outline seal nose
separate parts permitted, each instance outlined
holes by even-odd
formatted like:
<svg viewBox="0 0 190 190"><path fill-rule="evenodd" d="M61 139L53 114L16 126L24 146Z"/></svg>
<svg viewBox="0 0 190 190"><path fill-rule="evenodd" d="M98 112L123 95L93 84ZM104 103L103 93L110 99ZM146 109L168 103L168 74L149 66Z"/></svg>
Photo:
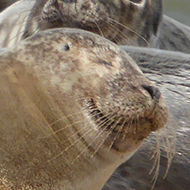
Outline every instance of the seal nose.
<svg viewBox="0 0 190 190"><path fill-rule="evenodd" d="M161 95L161 94L158 88L154 87L155 86L142 85L143 88L149 93L152 98L152 99L156 100L160 100L159 99Z"/></svg>

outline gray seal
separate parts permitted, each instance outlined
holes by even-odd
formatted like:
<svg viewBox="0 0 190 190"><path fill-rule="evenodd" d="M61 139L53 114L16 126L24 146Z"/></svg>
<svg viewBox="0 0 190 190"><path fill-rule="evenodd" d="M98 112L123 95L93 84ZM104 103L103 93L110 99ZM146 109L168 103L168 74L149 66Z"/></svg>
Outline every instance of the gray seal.
<svg viewBox="0 0 190 190"><path fill-rule="evenodd" d="M35 35L14 48L1 53L0 98L0 170L0 184L7 189L51 189L100 190L117 167L132 156L138 149L146 137L152 132L164 127L168 117L168 111L161 94L157 87L145 77L139 68L131 58L115 44L99 36L89 32L77 29L55 29L42 32Z"/></svg>
<svg viewBox="0 0 190 190"><path fill-rule="evenodd" d="M142 46L151 47L168 50L179 51L186 53L190 53L189 46L190 48L190 28L166 16L163 16L162 9L162 0L156 0L152 1L144 0L139 1L135 0L113 0L108 2L97 0L93 1L81 0L76 1L74 0L70 1L62 0L22 0L9 7L0 14L0 47L11 47L18 44L22 40L40 31L51 28L64 27L79 28L91 31L107 38L118 44L134 46Z"/></svg>
<svg viewBox="0 0 190 190"><path fill-rule="evenodd" d="M1 13L0 18L0 25L5 25L10 22L9 29L3 28L7 31L15 32L18 31L18 27L24 27L24 30L19 33L23 36L21 38L15 34L15 39L11 39L8 34L1 39L8 39L1 41L1 47L10 47L16 40L16 43L22 39L35 34L37 32L51 28L63 27L78 28L90 31L98 34L118 44L142 46L154 47L159 33L159 28L162 17L162 4L160 0L151 1L147 0L136 1L132 0L114 0L110 1L92 0L41 0L35 1L37 0L28 1L30 0L22 0L15 4L18 6L12 6L7 9L14 10L8 13L6 10ZM16 23L12 22L11 21L15 14L14 11L18 12L17 13L18 20L27 20L27 23L19 22L15 28ZM28 4L24 10L19 7L24 8L25 4ZM13 43L9 44L10 39ZM6 20L2 19L6 16ZM32 3L36 4L33 7ZM1 28L0 33L3 32Z"/></svg>

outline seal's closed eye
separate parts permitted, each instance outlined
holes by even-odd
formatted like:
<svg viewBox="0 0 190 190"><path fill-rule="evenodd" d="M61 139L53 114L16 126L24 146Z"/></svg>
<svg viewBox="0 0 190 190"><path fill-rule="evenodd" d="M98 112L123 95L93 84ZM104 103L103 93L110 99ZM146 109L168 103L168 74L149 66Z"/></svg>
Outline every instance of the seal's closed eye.
<svg viewBox="0 0 190 190"><path fill-rule="evenodd" d="M112 63L105 60L98 60L98 64L99 63L106 66L113 66Z"/></svg>

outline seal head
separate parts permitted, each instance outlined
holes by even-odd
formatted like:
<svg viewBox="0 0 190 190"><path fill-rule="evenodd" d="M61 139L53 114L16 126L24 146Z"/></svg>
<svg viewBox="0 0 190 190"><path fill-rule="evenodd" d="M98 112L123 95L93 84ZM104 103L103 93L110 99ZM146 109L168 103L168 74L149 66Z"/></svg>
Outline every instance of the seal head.
<svg viewBox="0 0 190 190"><path fill-rule="evenodd" d="M28 39L12 50L5 52L1 55L1 78L0 87L1 91L0 108L0 155L0 162L2 169L0 175L0 181L10 188L25 189L46 189L50 187L54 189L90 189L97 190L101 189L107 180L118 166L133 155L143 141L151 132L163 127L167 120L167 108L158 89L146 78L132 59L117 46L104 38L86 31L73 29L55 29L39 33Z"/></svg>

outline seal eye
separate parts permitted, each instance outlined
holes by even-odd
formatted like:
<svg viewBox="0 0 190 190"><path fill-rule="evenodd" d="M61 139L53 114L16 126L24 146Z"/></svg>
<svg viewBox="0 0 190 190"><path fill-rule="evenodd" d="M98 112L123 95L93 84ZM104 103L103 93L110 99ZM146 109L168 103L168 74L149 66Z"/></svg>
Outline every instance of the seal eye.
<svg viewBox="0 0 190 190"><path fill-rule="evenodd" d="M112 63L104 60L98 60L98 63L103 65L107 67L108 66L112 66L113 67Z"/></svg>

